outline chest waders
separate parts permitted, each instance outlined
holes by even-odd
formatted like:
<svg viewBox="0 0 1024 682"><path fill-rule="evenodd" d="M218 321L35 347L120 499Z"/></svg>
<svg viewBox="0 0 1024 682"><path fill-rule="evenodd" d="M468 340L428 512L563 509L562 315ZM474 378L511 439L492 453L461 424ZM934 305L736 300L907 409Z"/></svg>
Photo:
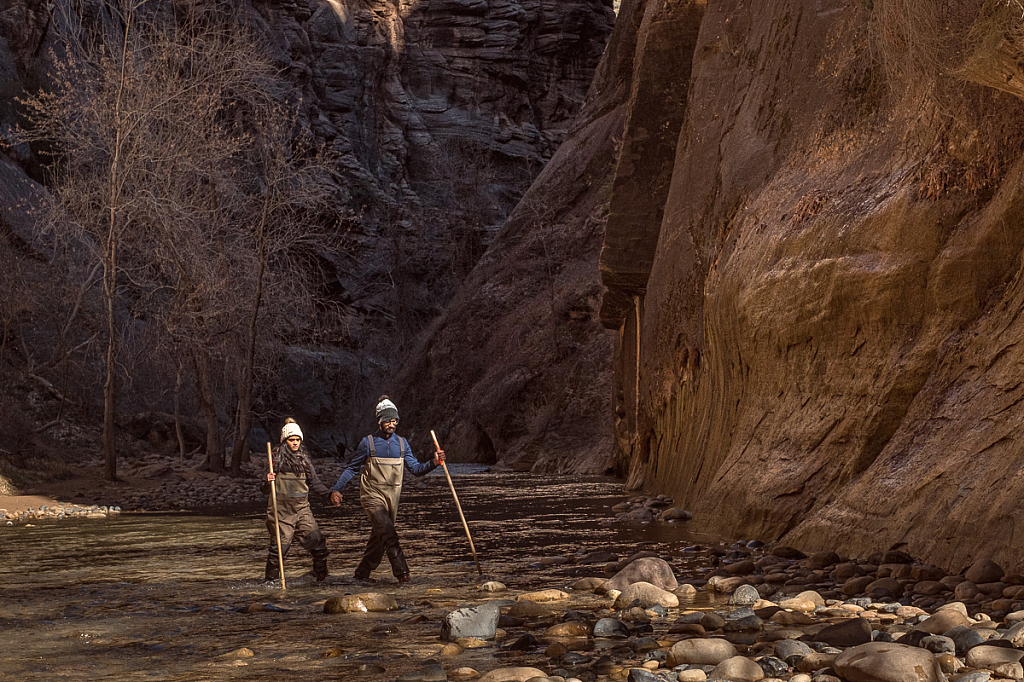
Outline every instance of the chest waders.
<svg viewBox="0 0 1024 682"><path fill-rule="evenodd" d="M312 555L313 568L317 581L321 581L328 576L327 560L328 552L325 538L321 532L312 514L308 499L309 489L306 473L278 472L275 477L277 495L278 513L277 523L280 530L282 555L286 557L294 539ZM277 579L281 576L276 548L273 509L268 506L266 522L271 538L264 579L268 581Z"/></svg>
<svg viewBox="0 0 1024 682"><path fill-rule="evenodd" d="M361 561L353 575L358 579L366 579L379 564L386 553L396 579L409 575L409 569L400 545L395 527L402 484L407 446L405 439L397 435L401 452L398 458L376 456L373 435L366 437L369 455L364 465L360 480L360 503L371 522L371 533Z"/></svg>

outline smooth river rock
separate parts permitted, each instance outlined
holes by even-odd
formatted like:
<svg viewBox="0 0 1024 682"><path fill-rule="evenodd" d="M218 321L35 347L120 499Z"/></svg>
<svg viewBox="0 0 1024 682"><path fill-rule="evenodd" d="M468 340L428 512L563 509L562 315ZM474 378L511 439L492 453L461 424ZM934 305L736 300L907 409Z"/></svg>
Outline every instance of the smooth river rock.
<svg viewBox="0 0 1024 682"><path fill-rule="evenodd" d="M631 584L639 582L646 582L665 590L675 590L678 586L678 582L670 565L665 561L657 557L643 557L635 560L624 567L602 585L602 590L606 591L614 589L622 591Z"/></svg>
<svg viewBox="0 0 1024 682"><path fill-rule="evenodd" d="M545 672L533 667L509 667L496 669L486 673L479 678L479 682L525 682L530 679L536 677L544 678L547 676Z"/></svg>
<svg viewBox="0 0 1024 682"><path fill-rule="evenodd" d="M873 642L850 648L836 656L832 666L838 675L847 682L944 682L945 678L934 655L924 649L893 643Z"/></svg>
<svg viewBox="0 0 1024 682"><path fill-rule="evenodd" d="M717 665L723 661L738 655L735 646L727 640L718 638L693 639L676 642L669 650L666 660L667 667L673 667L683 664Z"/></svg>
<svg viewBox="0 0 1024 682"><path fill-rule="evenodd" d="M620 594L615 601L615 608L627 608L636 601L643 608L648 608L655 605L659 605L668 608L678 607L679 603L678 597L674 594L647 582L636 582L627 586Z"/></svg>

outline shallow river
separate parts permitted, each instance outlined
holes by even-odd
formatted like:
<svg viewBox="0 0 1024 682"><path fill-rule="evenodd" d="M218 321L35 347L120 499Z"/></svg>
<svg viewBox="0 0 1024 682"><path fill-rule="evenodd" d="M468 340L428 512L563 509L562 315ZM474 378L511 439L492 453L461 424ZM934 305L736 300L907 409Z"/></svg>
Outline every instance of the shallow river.
<svg viewBox="0 0 1024 682"><path fill-rule="evenodd" d="M405 484L397 528L412 571L412 582L399 588L385 561L373 576L380 581L371 587L356 585L350 579L368 534L368 523L358 505L356 485L349 486L342 509L314 506L314 513L329 540L331 577L321 586L312 582L310 556L299 546L286 559L287 591L261 584L268 540L261 508L221 510L218 514L128 514L106 520L48 522L1 528L4 548L0 560L0 678L6 680L394 680L438 655L441 618L456 608L535 589L564 588L579 576L604 576L603 566L568 563L594 550L610 550L624 557L642 549L655 549L671 561L681 580L709 563L704 549L717 543L694 533L685 524L607 525L611 506L625 498L620 481L604 478L574 477L555 479L526 474L494 473L454 464L453 476L483 569L479 576L442 472ZM322 610L326 598L375 590L396 597L401 610L385 613L325 615ZM496 646L466 651L456 662L482 671L508 665L548 666L541 653L513 654ZM501 580L511 591L489 595L476 590L484 580ZM574 595L574 607L601 599ZM232 653L245 646L255 654L243 659Z"/></svg>

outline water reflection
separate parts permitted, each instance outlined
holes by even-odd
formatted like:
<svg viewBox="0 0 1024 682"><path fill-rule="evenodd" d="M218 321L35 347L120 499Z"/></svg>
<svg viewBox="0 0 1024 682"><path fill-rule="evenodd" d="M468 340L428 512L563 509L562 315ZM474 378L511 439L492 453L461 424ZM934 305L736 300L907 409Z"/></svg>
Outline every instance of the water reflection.
<svg viewBox="0 0 1024 682"><path fill-rule="evenodd" d="M260 584L268 537L263 524L263 508L234 508L199 514L128 514L104 520L85 519L2 528L5 547L0 560L0 677L13 680L87 679L92 680L276 680L293 675L316 679L341 679L350 674L369 680L391 680L437 654L439 625L444 614L462 604L484 600L475 588L485 579L501 580L513 590L565 587L577 576L603 575L601 565L578 565L577 559L595 550L608 550L624 557L649 546L670 557L679 575L696 574L707 562L702 552L683 552L687 546L715 544L716 540L675 523L644 526L606 525L612 505L624 499L620 482L604 478L549 479L535 475L491 472L456 464L453 476L485 575L479 577L445 480L440 473L406 483L398 527L413 573L412 584L400 588L387 571L386 561L374 575L381 583L369 589L349 581L370 530L352 488L342 508L315 507L315 514L329 539L331 578L323 587L312 582L309 556L297 546L286 560L289 590L282 592ZM323 615L321 606L326 598L372 589L393 595L403 608L393 613ZM513 662L495 660L495 648L466 651L457 662L484 670L503 665L547 665L539 654L523 654ZM586 594L575 605L599 604L601 598ZM250 658L231 653L243 647L253 650Z"/></svg>

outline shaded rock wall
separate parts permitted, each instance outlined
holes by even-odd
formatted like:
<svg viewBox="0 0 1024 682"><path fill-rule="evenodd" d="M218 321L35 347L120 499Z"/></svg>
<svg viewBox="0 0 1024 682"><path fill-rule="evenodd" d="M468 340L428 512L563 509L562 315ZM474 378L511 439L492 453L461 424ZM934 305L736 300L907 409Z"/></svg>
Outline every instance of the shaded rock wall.
<svg viewBox="0 0 1024 682"><path fill-rule="evenodd" d="M998 31L954 69L938 55L910 55L936 67L930 82L898 82L886 62L909 44L884 31L887 17L914 12L912 2L839 3L828 0L781 0L769 4L734 0L707 6L693 51L684 32L676 32L678 48L693 56L684 117L677 137L678 109L654 112L667 132L656 157L675 147L668 188L657 207L617 214L615 193L600 265L606 288L601 319L620 334L615 360L616 436L634 484L675 496L677 504L693 509L700 527L733 536L777 539L809 549L837 549L857 556L894 546L957 571L981 555L1018 569L1024 562L1014 548L1024 532L1016 506L1022 492L1024 394L1019 377L1024 357L1019 345L1024 205L1020 136L1024 114L1013 83L1019 69L1005 55L1018 54L1013 31ZM638 180L620 159L615 189L633 197L632 182L660 194L667 173L648 157ZM976 17L993 20L980 2L956 6L965 35ZM659 121L647 119L637 140L624 138L623 152L646 143Z"/></svg>
<svg viewBox="0 0 1024 682"><path fill-rule="evenodd" d="M297 415L328 451L352 441L368 428L374 397L391 389L387 377L408 352L418 332L434 317L478 259L520 197L562 141L579 110L615 19L610 0L427 0L388 2L377 0L238 0L217 5L251 30L289 82L280 98L297 106L300 124L337 154L339 186L347 202L338 212L353 211L360 220L344 235L342 252L324 254L324 266L332 268L331 295L349 314L333 338L341 350L296 348L288 362L305 370L304 394L282 397L281 410ZM56 27L71 23L99 33L115 21L100 0L42 2L38 0L11 0L0 13L0 136L6 137L17 116L13 97L44 84L50 48L61 49ZM4 175L41 177L28 148L6 148L6 154L19 165L3 164ZM25 216L0 216L0 227L25 232ZM306 409L308 391L331 397L327 405L318 400ZM164 9L185 3L170 0L158 6ZM23 233L17 243L28 244Z"/></svg>
<svg viewBox="0 0 1024 682"><path fill-rule="evenodd" d="M447 452L455 460L493 462L509 467L538 471L601 472L613 466L610 362L615 338L599 324L601 289L597 266L610 201L617 148L625 125L636 63L637 36L648 9L646 2L624 3L586 102L566 140L531 187L444 313L428 330L400 378L399 409L410 416L409 428L434 428Z"/></svg>

